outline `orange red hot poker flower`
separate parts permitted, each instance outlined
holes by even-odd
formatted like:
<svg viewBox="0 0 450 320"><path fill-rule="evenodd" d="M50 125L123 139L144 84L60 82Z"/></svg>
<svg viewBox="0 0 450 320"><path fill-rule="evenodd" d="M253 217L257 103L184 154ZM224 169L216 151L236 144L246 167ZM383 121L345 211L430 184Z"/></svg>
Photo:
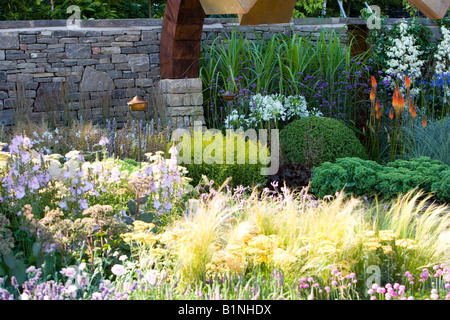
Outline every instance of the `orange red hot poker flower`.
<svg viewBox="0 0 450 320"><path fill-rule="evenodd" d="M399 104L399 99L398 94L399 96L399 90L398 85L397 85L395 90L393 96L392 104L395 109L397 109Z"/></svg>
<svg viewBox="0 0 450 320"><path fill-rule="evenodd" d="M372 87L371 89L370 96L370 100L373 102L375 100L376 94L376 87Z"/></svg>
<svg viewBox="0 0 450 320"><path fill-rule="evenodd" d="M382 111L381 113L382 107L381 109L379 101L377 101L375 107L376 115L376 119L380 119L382 115Z"/></svg>
<svg viewBox="0 0 450 320"><path fill-rule="evenodd" d="M405 76L405 85L408 90L410 89L411 85L411 84L410 80L408 76Z"/></svg>
<svg viewBox="0 0 450 320"><path fill-rule="evenodd" d="M371 83L372 87L376 87L377 85L377 84L376 80L374 76L372 76L371 79Z"/></svg>
<svg viewBox="0 0 450 320"><path fill-rule="evenodd" d="M410 100L409 105L409 110L411 114L411 115L414 119L416 116L417 115L415 106L412 100Z"/></svg>
<svg viewBox="0 0 450 320"><path fill-rule="evenodd" d="M394 110L395 109L391 108L389 114L389 118L392 119L394 118Z"/></svg>

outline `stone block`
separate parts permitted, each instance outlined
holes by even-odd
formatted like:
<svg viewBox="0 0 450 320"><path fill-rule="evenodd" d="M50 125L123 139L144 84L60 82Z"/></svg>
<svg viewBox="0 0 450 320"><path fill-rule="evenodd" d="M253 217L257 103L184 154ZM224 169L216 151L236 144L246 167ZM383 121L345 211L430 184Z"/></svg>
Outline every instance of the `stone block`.
<svg viewBox="0 0 450 320"><path fill-rule="evenodd" d="M17 62L15 61L0 61L0 70L12 70L17 68Z"/></svg>
<svg viewBox="0 0 450 320"><path fill-rule="evenodd" d="M121 52L121 48L119 47L102 47L101 50L102 54L110 54L114 55L122 53Z"/></svg>
<svg viewBox="0 0 450 320"><path fill-rule="evenodd" d="M93 68L88 66L85 69L80 86L80 91L103 91L112 90L114 87L114 83L109 74L105 72L97 71Z"/></svg>
<svg viewBox="0 0 450 320"><path fill-rule="evenodd" d="M47 44L41 44L37 43L39 44L30 44L27 46L27 50L29 51L34 50L38 51L43 50L47 48Z"/></svg>
<svg viewBox="0 0 450 320"><path fill-rule="evenodd" d="M0 124L7 126L9 125L13 125L14 123L14 115L15 113L13 109L10 109L6 110L2 110L1 113L0 120Z"/></svg>
<svg viewBox="0 0 450 320"><path fill-rule="evenodd" d="M27 44L31 44L36 42L36 35L20 35L20 42L23 43Z"/></svg>
<svg viewBox="0 0 450 320"><path fill-rule="evenodd" d="M115 36L115 41L120 42L133 42L141 40L139 35L121 35L116 37Z"/></svg>
<svg viewBox="0 0 450 320"><path fill-rule="evenodd" d="M36 101L35 99L33 110L39 112L43 112L49 109L57 110L62 108L65 99L62 88L62 83L54 83L50 82L48 83L40 83L36 93Z"/></svg>
<svg viewBox="0 0 450 320"><path fill-rule="evenodd" d="M106 64L99 64L96 66L96 70L113 70L114 68L114 64L110 63Z"/></svg>
<svg viewBox="0 0 450 320"><path fill-rule="evenodd" d="M153 80L149 78L139 78L135 79L135 85L138 87L151 87L153 83Z"/></svg>
<svg viewBox="0 0 450 320"><path fill-rule="evenodd" d="M159 65L160 63L160 55L158 54L150 54L150 63L153 65Z"/></svg>
<svg viewBox="0 0 450 320"><path fill-rule="evenodd" d="M19 49L19 36L17 32L4 32L0 33L0 49Z"/></svg>
<svg viewBox="0 0 450 320"><path fill-rule="evenodd" d="M134 86L134 79L116 79L115 81L114 79L114 83L116 87L117 88L130 88Z"/></svg>
<svg viewBox="0 0 450 320"><path fill-rule="evenodd" d="M40 78L51 77L55 74L53 73L49 73L46 72L42 73L37 73L33 74L34 79L35 78Z"/></svg>
<svg viewBox="0 0 450 320"><path fill-rule="evenodd" d="M0 60L5 60L5 50L0 50Z"/></svg>
<svg viewBox="0 0 450 320"><path fill-rule="evenodd" d="M121 53L124 54L133 54L138 53L138 51L136 47L121 47L120 50L121 48Z"/></svg>
<svg viewBox="0 0 450 320"><path fill-rule="evenodd" d="M88 44L70 44L70 43L65 45L66 47L66 54L67 58L72 59L90 59L91 57L91 46Z"/></svg>
<svg viewBox="0 0 450 320"><path fill-rule="evenodd" d="M77 38L62 38L60 39L59 40L59 44L75 43L79 43L79 39Z"/></svg>
<svg viewBox="0 0 450 320"><path fill-rule="evenodd" d="M149 46L138 46L137 48L137 52L140 53L150 54L155 53L159 53L160 49L160 47L156 45L151 45Z"/></svg>
<svg viewBox="0 0 450 320"><path fill-rule="evenodd" d="M184 95L182 94L177 94L173 93L171 94L167 94L166 97L166 102L169 107L180 107L184 105L183 98Z"/></svg>
<svg viewBox="0 0 450 320"><path fill-rule="evenodd" d="M178 94L189 93L202 93L202 82L200 78L190 78L188 79L164 79L160 81L160 84L162 92L170 94L174 93Z"/></svg>
<svg viewBox="0 0 450 320"><path fill-rule="evenodd" d="M99 64L99 60L95 59L78 59L77 62L77 66L83 66L94 65Z"/></svg>
<svg viewBox="0 0 450 320"><path fill-rule="evenodd" d="M122 70L120 71L127 70L131 70L131 66L127 63L119 63L115 65L115 69L118 70Z"/></svg>
<svg viewBox="0 0 450 320"><path fill-rule="evenodd" d="M126 63L128 60L126 55L124 54L113 54L111 60L112 63Z"/></svg>
<svg viewBox="0 0 450 320"><path fill-rule="evenodd" d="M8 74L7 81L10 82L17 82L22 83L24 84L29 82L33 82L33 75L31 74L10 74L9 76Z"/></svg>
<svg viewBox="0 0 450 320"><path fill-rule="evenodd" d="M146 54L131 54L126 58L128 58L128 62L133 72L148 71L149 69L149 56Z"/></svg>
<svg viewBox="0 0 450 320"><path fill-rule="evenodd" d="M29 63L18 63L17 68L22 69L32 69L36 68L36 63L32 63L28 62Z"/></svg>
<svg viewBox="0 0 450 320"><path fill-rule="evenodd" d="M58 39L57 38L47 37L37 37L37 41L36 41L37 43L46 44L54 44L58 43Z"/></svg>
<svg viewBox="0 0 450 320"><path fill-rule="evenodd" d="M6 53L6 57L5 55L6 60L11 60L9 61L16 60L24 60L30 58L30 54L29 53L25 54L26 53L16 54L10 54Z"/></svg>
<svg viewBox="0 0 450 320"><path fill-rule="evenodd" d="M133 45L133 43L131 42L113 42L112 41L111 46L126 47L132 47Z"/></svg>
<svg viewBox="0 0 450 320"><path fill-rule="evenodd" d="M112 98L115 99L123 99L127 97L127 90L123 89L116 89L112 91Z"/></svg>
<svg viewBox="0 0 450 320"><path fill-rule="evenodd" d="M121 76L125 79L133 79L138 78L138 73L133 72L129 71L123 71L123 76Z"/></svg>
<svg viewBox="0 0 450 320"><path fill-rule="evenodd" d="M158 35L156 31L142 31L142 41L157 41L158 39Z"/></svg>
<svg viewBox="0 0 450 320"><path fill-rule="evenodd" d="M0 71L0 83L3 83L7 81L7 73L4 71Z"/></svg>
<svg viewBox="0 0 450 320"><path fill-rule="evenodd" d="M116 79L124 77L123 76L123 72L119 70L107 70L107 72L110 76L112 79Z"/></svg>

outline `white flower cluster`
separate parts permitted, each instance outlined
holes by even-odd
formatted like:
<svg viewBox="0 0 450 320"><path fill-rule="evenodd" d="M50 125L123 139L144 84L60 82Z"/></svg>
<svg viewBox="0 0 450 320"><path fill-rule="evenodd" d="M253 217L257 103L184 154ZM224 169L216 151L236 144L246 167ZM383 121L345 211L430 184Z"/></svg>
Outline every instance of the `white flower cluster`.
<svg viewBox="0 0 450 320"><path fill-rule="evenodd" d="M385 72L387 75L385 80L389 81L395 87L395 81L403 81L404 76L407 75L412 79L418 79L422 76L421 68L424 64L424 61L419 59L421 53L416 44L415 36L409 35L408 26L404 19L399 25L400 33L400 38L391 38L393 45L387 48L387 56L391 59L387 60L388 68ZM390 76L394 74L394 79Z"/></svg>
<svg viewBox="0 0 450 320"><path fill-rule="evenodd" d="M227 117L225 120L225 127L228 129L241 129L248 128L272 121L276 122L281 121L287 121L291 120L295 117L303 118L311 115L322 116L321 112L316 110L310 111L307 108L307 104L305 98L302 96L290 96L286 97L279 94L273 95L265 95L257 94L250 100L250 111L247 118L245 115L240 115L237 110L233 110Z"/></svg>
<svg viewBox="0 0 450 320"><path fill-rule="evenodd" d="M435 74L439 75L445 73L450 73L450 30L449 30L443 26L441 28L442 38L438 46L437 51L435 55L436 63Z"/></svg>

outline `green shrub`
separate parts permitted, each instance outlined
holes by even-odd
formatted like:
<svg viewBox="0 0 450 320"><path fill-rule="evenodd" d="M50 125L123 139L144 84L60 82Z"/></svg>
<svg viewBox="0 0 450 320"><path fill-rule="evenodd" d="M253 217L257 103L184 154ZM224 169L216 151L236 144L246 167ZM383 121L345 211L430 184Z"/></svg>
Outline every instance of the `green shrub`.
<svg viewBox="0 0 450 320"><path fill-rule="evenodd" d="M214 187L220 187L230 176L232 179L228 184L230 187L264 185L266 181L266 176L261 174L261 169L265 167L259 160L258 156L254 164L250 159L253 159L253 153L249 153L252 147L260 153L260 149L269 156L268 149L251 140L247 139L243 136L233 133L234 143L234 161L227 161L226 157L227 139L227 135L220 135L223 139L223 161L217 161L213 159L216 154L210 149L212 158L207 159L208 150L205 151L206 147L213 148L212 144L216 139L209 139L204 137L202 141L202 163L196 163L195 154L195 135L187 137L183 136L181 141L177 146L180 151L178 159L180 165L186 167L188 172L186 176L192 179L191 184L196 187L202 180L203 175L214 182ZM191 157L182 155L188 148L187 141L190 141L191 153ZM238 158L242 157L242 146L245 145L245 163L241 163Z"/></svg>
<svg viewBox="0 0 450 320"><path fill-rule="evenodd" d="M450 167L437 160L431 160L428 156L410 160L411 161L399 160L389 163L383 166L373 161L356 158L343 158L339 159L334 163L326 162L314 169L311 180L311 187L313 192L319 197L330 195L345 188L345 192L349 194L372 196L377 194L388 199L397 197L400 193L404 194L415 188L428 192L434 192L437 199L444 202L450 200Z"/></svg>
<svg viewBox="0 0 450 320"><path fill-rule="evenodd" d="M363 159L367 159L367 155L364 148L351 129L347 127L341 121L331 118L309 117L294 121L281 130L280 137L281 150L283 157L286 162L299 162L311 168L326 162L334 162L337 158L354 157L358 157Z"/></svg>
<svg viewBox="0 0 450 320"><path fill-rule="evenodd" d="M436 197L439 201L446 202L450 201L450 169L446 169L448 170L442 171L439 175L440 179L432 184L432 190L435 190L436 194Z"/></svg>

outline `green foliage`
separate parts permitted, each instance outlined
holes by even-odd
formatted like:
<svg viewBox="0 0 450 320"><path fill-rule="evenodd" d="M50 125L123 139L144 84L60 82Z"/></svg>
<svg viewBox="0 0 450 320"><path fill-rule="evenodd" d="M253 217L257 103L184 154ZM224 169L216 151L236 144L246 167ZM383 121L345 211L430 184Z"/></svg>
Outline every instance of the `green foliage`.
<svg viewBox="0 0 450 320"><path fill-rule="evenodd" d="M231 133L231 135L219 135L218 139L223 138L223 160L218 159L221 155L217 154L217 161L215 160L216 152L220 152L220 149L212 150L215 137L210 139L203 137L202 144L202 162L197 164L195 146L197 142L195 135L191 137L184 136L178 146L180 149L180 156L188 161L181 160L180 165L186 167L188 172L186 176L192 179L191 184L196 186L203 180L203 176L206 176L208 180L213 181L214 187L219 187L230 177L233 179L227 184L231 187L244 186L264 185L266 180L265 176L261 174L261 170L264 166L259 160L254 158L255 154L250 150L256 150L259 154L263 153L269 155L268 149L255 142L235 133ZM233 137L234 143L234 158L230 161L226 159L228 137ZM190 146L191 153L190 158L183 152L188 152ZM244 148L246 154L242 153ZM216 144L220 147L220 143Z"/></svg>
<svg viewBox="0 0 450 320"><path fill-rule="evenodd" d="M442 171L439 175L439 179L431 185L432 190L435 190L436 194L436 198L440 201L444 202L446 201L448 202L450 198L450 170L448 169L444 171Z"/></svg>
<svg viewBox="0 0 450 320"><path fill-rule="evenodd" d="M339 159L334 163L327 162L316 168L313 172L311 183L312 190L317 196L322 197L333 194L345 188L345 192L349 194L372 196L378 194L384 198L388 199L397 197L400 193L404 194L416 188L428 192L435 192L436 198L442 201L450 201L449 197L450 167L437 160L433 160L427 157L421 157L416 159L407 160L398 160L389 163L383 166L373 161L356 158L345 158Z"/></svg>
<svg viewBox="0 0 450 320"><path fill-rule="evenodd" d="M67 13L67 8L72 5L79 6L82 19L110 19L145 18L149 18L149 0L134 0L130 1L120 0L53 0L53 8L51 0L11 0L5 5L0 6L0 20L31 20L54 19L66 19L71 15ZM164 14L166 0L151 0L151 16L154 18L161 18Z"/></svg>
<svg viewBox="0 0 450 320"><path fill-rule="evenodd" d="M346 125L338 120L330 118L312 117L297 120L289 124L280 131L280 141L283 158L286 162L299 162L311 168L328 161L333 163L337 158L352 157L359 157L367 160L367 157L364 148L355 135Z"/></svg>

